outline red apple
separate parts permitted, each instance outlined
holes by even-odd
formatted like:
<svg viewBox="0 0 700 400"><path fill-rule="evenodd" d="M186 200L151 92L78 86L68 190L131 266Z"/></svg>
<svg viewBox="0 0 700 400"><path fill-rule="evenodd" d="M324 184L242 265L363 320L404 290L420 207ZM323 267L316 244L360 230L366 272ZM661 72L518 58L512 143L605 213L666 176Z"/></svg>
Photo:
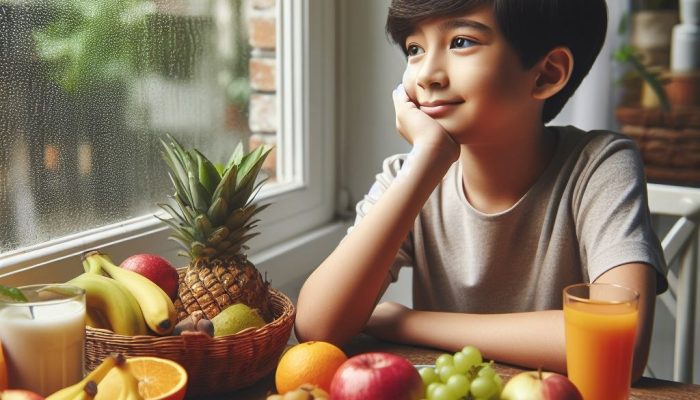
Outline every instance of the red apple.
<svg viewBox="0 0 700 400"><path fill-rule="evenodd" d="M136 272L146 277L158 285L173 300L177 299L178 285L178 274L175 268L167 260L160 256L153 254L136 254L125 259L121 264L122 268Z"/></svg>
<svg viewBox="0 0 700 400"><path fill-rule="evenodd" d="M0 390L0 400L44 400L44 397L34 392L26 390L14 389L10 389L6 390Z"/></svg>
<svg viewBox="0 0 700 400"><path fill-rule="evenodd" d="M550 372L531 371L518 374L511 378L506 384L501 394L501 400L583 400L583 397L575 385L565 376Z"/></svg>
<svg viewBox="0 0 700 400"><path fill-rule="evenodd" d="M331 382L330 397L334 400L418 400L424 395L424 385L415 367L406 359L397 355L387 353L373 352L360 354L352 357L347 360L338 368Z"/></svg>

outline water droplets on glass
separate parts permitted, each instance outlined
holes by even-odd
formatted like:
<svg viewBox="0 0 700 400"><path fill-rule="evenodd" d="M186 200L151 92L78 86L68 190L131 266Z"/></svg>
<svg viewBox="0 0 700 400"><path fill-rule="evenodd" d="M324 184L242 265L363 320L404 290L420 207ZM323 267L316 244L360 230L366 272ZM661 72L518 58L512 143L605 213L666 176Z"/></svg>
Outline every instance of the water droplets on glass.
<svg viewBox="0 0 700 400"><path fill-rule="evenodd" d="M132 218L158 212L157 202L165 202L171 189L160 153L159 139L168 132L188 145L194 145L215 160L224 162L230 149L248 135L247 115L249 87L248 68L250 52L245 24L246 0L222 0L201 2L125 0L64 0L0 1L0 253ZM240 116L233 118L226 114L233 108Z"/></svg>

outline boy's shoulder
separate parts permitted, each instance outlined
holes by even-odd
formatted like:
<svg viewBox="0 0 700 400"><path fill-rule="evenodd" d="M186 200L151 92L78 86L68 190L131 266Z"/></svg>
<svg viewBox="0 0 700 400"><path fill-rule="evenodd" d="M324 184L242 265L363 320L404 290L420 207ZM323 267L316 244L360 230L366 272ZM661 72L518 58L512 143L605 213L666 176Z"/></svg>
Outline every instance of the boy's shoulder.
<svg viewBox="0 0 700 400"><path fill-rule="evenodd" d="M623 134L608 130L595 130L587 131L571 126L551 127L558 132L559 141L558 150L553 163L556 171L557 179L565 181L577 187L586 188L590 179L608 179L613 175L623 180L637 181L644 176L644 166L641 155L635 141Z"/></svg>
<svg viewBox="0 0 700 400"><path fill-rule="evenodd" d="M559 134L560 139L569 139L574 142L583 143L593 142L601 144L610 143L617 141L632 141L629 137L615 131L598 129L586 131L575 126L569 125L567 126L549 126L549 128L555 129Z"/></svg>
<svg viewBox="0 0 700 400"><path fill-rule="evenodd" d="M561 144L559 148L562 152L588 156L609 154L620 150L627 149L637 153L638 150L634 141L626 135L609 130L594 130L586 131L573 126L550 126L549 128L554 129L557 133L558 139Z"/></svg>

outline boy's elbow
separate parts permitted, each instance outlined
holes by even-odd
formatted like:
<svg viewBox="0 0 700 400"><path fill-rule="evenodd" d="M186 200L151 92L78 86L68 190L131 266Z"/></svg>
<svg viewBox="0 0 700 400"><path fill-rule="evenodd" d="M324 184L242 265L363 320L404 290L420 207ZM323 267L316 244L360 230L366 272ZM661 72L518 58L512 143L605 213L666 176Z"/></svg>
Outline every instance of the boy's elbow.
<svg viewBox="0 0 700 400"><path fill-rule="evenodd" d="M328 327L326 327L319 321L309 320L301 317L297 314L294 327L295 335L298 342L317 341L322 341L335 344L336 345L342 345L341 340L334 335L334 330Z"/></svg>
<svg viewBox="0 0 700 400"><path fill-rule="evenodd" d="M296 313L294 327L295 336L299 342L314 341L327 341L329 332L324 327L323 318L320 318L319 311L316 307L313 307L313 303L309 304L306 300L306 298L303 287L296 305Z"/></svg>
<svg viewBox="0 0 700 400"><path fill-rule="evenodd" d="M315 330L313 325L308 323L298 314L297 315L295 320L294 329L295 335L299 343L315 340L324 340L319 338L319 334Z"/></svg>
<svg viewBox="0 0 700 400"><path fill-rule="evenodd" d="M294 329L296 338L299 343L311 341L320 341L329 342L329 337L322 332L316 331L318 330L308 329L295 325Z"/></svg>
<svg viewBox="0 0 700 400"><path fill-rule="evenodd" d="M309 310L305 310L302 306L297 308L297 312L295 320L294 329L296 337L299 342L316 341L322 341L330 343L340 347L349 341L351 337L357 334L353 329L338 321L330 315L323 314Z"/></svg>

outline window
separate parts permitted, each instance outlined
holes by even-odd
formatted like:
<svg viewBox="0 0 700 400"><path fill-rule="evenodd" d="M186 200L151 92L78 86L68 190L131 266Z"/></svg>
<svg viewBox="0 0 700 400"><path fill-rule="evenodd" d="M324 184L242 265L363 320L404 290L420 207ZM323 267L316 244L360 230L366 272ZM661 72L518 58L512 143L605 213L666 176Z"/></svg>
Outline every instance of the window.
<svg viewBox="0 0 700 400"><path fill-rule="evenodd" d="M263 171L270 179L257 199L273 204L261 214L260 236L251 242L252 251L266 248L326 222L332 217L334 108L333 101L333 6L324 1L226 0L187 2L175 0L124 2L116 0L32 0L28 1L0 0L0 141L0 276L41 263L62 264L56 260L71 257L89 247L109 247L118 252L146 251L173 254L177 246L166 240L169 231L153 215L161 210L155 203L165 202L171 189L160 153L159 139L168 133L219 162L224 162L238 141L251 148L263 143L276 146Z"/></svg>

